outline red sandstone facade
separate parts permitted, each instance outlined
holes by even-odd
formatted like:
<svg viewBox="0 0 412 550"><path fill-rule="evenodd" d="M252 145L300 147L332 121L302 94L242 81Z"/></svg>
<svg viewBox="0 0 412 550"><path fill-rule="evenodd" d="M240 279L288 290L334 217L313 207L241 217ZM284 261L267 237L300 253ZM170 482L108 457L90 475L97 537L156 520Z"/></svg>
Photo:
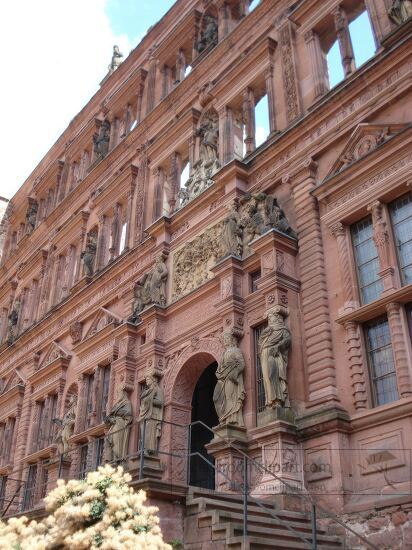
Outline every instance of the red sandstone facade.
<svg viewBox="0 0 412 550"><path fill-rule="evenodd" d="M4 242L0 272L0 484L2 507L12 513L41 509L44 492L52 487L57 475L53 418L62 418L72 394L78 395L76 422L70 442L73 457L64 464L64 473L75 477L99 462L98 440L105 434L104 416L114 403L118 386L126 386L137 420L141 388L149 370L161 373L165 419L160 439L159 469L143 483L160 509L167 540L182 539L190 547L190 526L184 530L187 454L187 425L193 419L193 396L200 375L222 357L221 332L236 330L246 363L244 414L246 434L241 446L250 457L261 461L263 450L288 448L302 468L287 478L314 494L333 511L360 524L376 543L386 536L385 529L393 528L389 545L407 548L411 540L407 514L412 507L411 484L412 359L411 338L412 314L412 237L411 20L397 24L388 16L391 0L303 0L299 2L262 0L250 14L248 0L179 0L115 72L103 81L100 89L77 116L10 202L1 226ZM229 203L250 193L274 195L298 238L271 230L252 241L253 253L243 259L230 257L203 265L205 276L181 292L176 268L179 251L225 218ZM288 368L288 386L295 421L265 422L259 403L256 337L268 309L278 304L287 309L292 340ZM188 162L192 170L199 158L199 131L206 112L218 119L218 167L208 188L179 209L181 173ZM134 284L149 270L160 253L165 253L168 272L166 304L145 308L137 325L127 322L132 313ZM347 25L365 9L368 13L376 44L376 55L357 69ZM346 78L330 90L325 53L338 38ZM267 94L270 136L256 149L254 105ZM218 21L218 42L196 50L207 15ZM86 276L82 255L91 234L98 240L92 276ZM110 127L107 155L100 159L92 143L106 120ZM130 469L137 471L138 427L133 423L129 439ZM211 446L217 464L236 462L227 446ZM210 526L199 528L205 547L225 547L223 541L211 543ZM374 524L356 516L357 512L375 510ZM10 335L10 315L18 301L21 305ZM214 489L231 490L217 472ZM268 495L280 492L269 483Z"/></svg>

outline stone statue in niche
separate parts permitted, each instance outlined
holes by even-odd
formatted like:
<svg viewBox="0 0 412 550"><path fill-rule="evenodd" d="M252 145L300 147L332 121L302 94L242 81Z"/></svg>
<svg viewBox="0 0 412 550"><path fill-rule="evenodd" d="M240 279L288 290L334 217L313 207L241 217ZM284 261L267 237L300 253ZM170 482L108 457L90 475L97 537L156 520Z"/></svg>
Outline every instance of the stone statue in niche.
<svg viewBox="0 0 412 550"><path fill-rule="evenodd" d="M166 284L168 276L168 270L165 261L167 257L165 254L161 254L156 258L154 267L135 283L134 290L133 312L131 317L129 318L129 322L136 323L140 321L140 313L147 307L154 304L164 306L166 305Z"/></svg>
<svg viewBox="0 0 412 550"><path fill-rule="evenodd" d="M146 384L140 396L140 408L138 421L140 426L140 435L142 439L144 429L144 453L156 454L158 449L158 444L161 434L163 415L164 400L162 391L159 384L160 373L152 372L146 378Z"/></svg>
<svg viewBox="0 0 412 550"><path fill-rule="evenodd" d="M113 52L111 62L109 66L108 67L109 73L112 74L119 66L122 63L123 59L123 54L119 51L119 46L115 45L113 47Z"/></svg>
<svg viewBox="0 0 412 550"><path fill-rule="evenodd" d="M268 327L263 330L260 336L258 344L265 394L266 408L290 407L287 380L288 354L291 342L291 334L285 322L287 315L287 310L280 305L276 305L267 312L268 323Z"/></svg>
<svg viewBox="0 0 412 550"><path fill-rule="evenodd" d="M18 298L14 303L13 307L8 317L7 337L7 341L10 345L13 342L16 336L16 327L18 322L21 303Z"/></svg>
<svg viewBox="0 0 412 550"><path fill-rule="evenodd" d="M220 167L218 156L219 126L218 117L217 113L213 110L208 112L203 116L201 124L195 135L200 140L199 153L199 159L195 162L188 180L185 184L186 189L179 193L181 200L181 207L207 189L213 182L212 177Z"/></svg>
<svg viewBox="0 0 412 550"><path fill-rule="evenodd" d="M402 24L412 17L412 0L394 0L391 6L388 11L389 17L398 25Z"/></svg>
<svg viewBox="0 0 412 550"><path fill-rule="evenodd" d="M105 424L108 428L106 442L107 440L107 460L110 462L122 462L126 460L128 448L129 432L129 426L132 422L133 418L132 406L126 388L123 386L119 388L118 399L112 408L109 414L104 420Z"/></svg>
<svg viewBox="0 0 412 550"><path fill-rule="evenodd" d="M94 266L96 254L97 246L97 236L93 233L89 233L87 237L86 245L85 249L81 254L81 258L83 261L86 276L89 277L93 276L94 270Z"/></svg>
<svg viewBox="0 0 412 550"><path fill-rule="evenodd" d="M243 249L242 238L242 229L240 225L239 210L239 202L235 200L230 206L228 215L223 221L221 247L222 245L222 258L231 255L241 257Z"/></svg>
<svg viewBox="0 0 412 550"><path fill-rule="evenodd" d="M207 48L212 45L215 46L218 42L218 26L216 18L212 16L208 15L204 17L204 25L202 30L200 34L200 37L196 45L196 49L199 54L203 52Z"/></svg>
<svg viewBox="0 0 412 550"><path fill-rule="evenodd" d="M220 425L228 424L237 426L244 427L244 423L242 410L245 396L245 392L243 380L243 372L245 368L245 363L243 355L239 348L236 336L231 332L225 332L222 336L222 341L225 348L221 361L216 371L216 375L217 381L214 392L213 399Z"/></svg>
<svg viewBox="0 0 412 550"><path fill-rule="evenodd" d="M26 214L26 232L27 234L31 234L35 228L36 220L37 219L38 205L37 201L31 201Z"/></svg>
<svg viewBox="0 0 412 550"><path fill-rule="evenodd" d="M94 149L95 154L97 160L101 160L107 155L109 147L110 135L110 124L108 120L104 120L101 125L98 133L95 133L93 137Z"/></svg>
<svg viewBox="0 0 412 550"><path fill-rule="evenodd" d="M77 396L73 393L69 398L69 405L67 410L62 419L53 419L54 423L58 424L59 428L55 441L58 446L58 450L59 454L63 454L69 452L69 439L73 433L76 418L77 400Z"/></svg>

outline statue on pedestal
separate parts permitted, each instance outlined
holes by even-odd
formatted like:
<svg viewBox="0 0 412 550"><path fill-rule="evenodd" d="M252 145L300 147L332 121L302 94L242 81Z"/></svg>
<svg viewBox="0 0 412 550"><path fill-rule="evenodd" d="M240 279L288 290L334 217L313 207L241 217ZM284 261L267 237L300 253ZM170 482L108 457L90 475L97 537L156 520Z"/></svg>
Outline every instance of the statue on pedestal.
<svg viewBox="0 0 412 550"><path fill-rule="evenodd" d="M222 339L225 350L216 372L217 381L214 392L213 399L215 407L219 420L219 425L228 424L235 426L244 427L243 413L242 412L245 393L243 378L243 373L245 366L245 362L242 352L239 348L236 336L231 332L227 332L222 335Z"/></svg>
<svg viewBox="0 0 412 550"><path fill-rule="evenodd" d="M38 207L37 201L31 201L28 209L26 215L26 232L27 234L31 234L35 228L36 221L37 217Z"/></svg>
<svg viewBox="0 0 412 550"><path fill-rule="evenodd" d="M59 430L55 440L58 446L58 450L59 454L63 454L69 452L69 439L73 433L75 423L77 406L77 396L73 393L69 398L69 405L68 409L64 415L62 420L58 419L53 419L53 422L59 425Z"/></svg>
<svg viewBox="0 0 412 550"><path fill-rule="evenodd" d="M95 133L93 137L94 148L94 152L97 160L103 159L107 154L109 149L110 133L110 123L108 120L104 120L101 125L98 133Z"/></svg>
<svg viewBox="0 0 412 550"><path fill-rule="evenodd" d="M227 216L223 221L222 236L221 246L222 258L231 255L242 257L243 248L242 241L242 232L238 210L240 205L234 200L229 209L229 212Z"/></svg>
<svg viewBox="0 0 412 550"><path fill-rule="evenodd" d="M104 422L108 428L106 440L107 442L107 450L108 454L107 459L110 462L121 462L126 460L128 448L129 432L129 426L132 422L133 418L132 406L126 389L123 385L119 390L118 400L113 406L108 416L105 417Z"/></svg>
<svg viewBox="0 0 412 550"><path fill-rule="evenodd" d="M86 276L89 277L93 276L95 259L97 247L97 238L93 233L88 233L87 240L85 250L81 254L81 258L83 261Z"/></svg>
<svg viewBox="0 0 412 550"><path fill-rule="evenodd" d="M108 67L109 73L112 74L119 66L122 63L123 59L123 54L119 51L119 46L115 45L113 47L113 53L110 65Z"/></svg>
<svg viewBox="0 0 412 550"><path fill-rule="evenodd" d="M204 21L204 27L200 34L200 38L196 45L196 49L199 54L205 50L208 46L212 45L216 45L218 42L218 27L216 18L211 16L205 16Z"/></svg>
<svg viewBox="0 0 412 550"><path fill-rule="evenodd" d="M160 373L151 373L146 378L146 385L141 394L140 399L140 409L138 421L140 426L141 435L144 428L145 432L144 443L144 451L154 455L158 449L158 444L161 434L163 415L163 408L164 404L163 393L159 385Z"/></svg>
<svg viewBox="0 0 412 550"><path fill-rule="evenodd" d="M287 380L288 355L291 342L291 334L285 323L285 319L287 315L286 309L279 305L276 305L267 312L268 323L268 327L263 330L260 336L258 343L265 395L266 403L266 408L286 407L290 407Z"/></svg>
<svg viewBox="0 0 412 550"><path fill-rule="evenodd" d="M412 0L394 0L391 6L388 11L389 17L398 25L402 24L412 17Z"/></svg>
<svg viewBox="0 0 412 550"><path fill-rule="evenodd" d="M140 313L147 307L153 304L164 306L166 303L166 284L168 276L168 270L165 262L166 258L166 254L161 254L156 258L154 267L135 283L134 290L133 312L129 320L129 322L137 323L140 319Z"/></svg>
<svg viewBox="0 0 412 550"><path fill-rule="evenodd" d="M14 341L16 334L15 334L18 321L21 304L20 300L16 299L14 303L13 307L8 317L7 337L7 341L10 345Z"/></svg>

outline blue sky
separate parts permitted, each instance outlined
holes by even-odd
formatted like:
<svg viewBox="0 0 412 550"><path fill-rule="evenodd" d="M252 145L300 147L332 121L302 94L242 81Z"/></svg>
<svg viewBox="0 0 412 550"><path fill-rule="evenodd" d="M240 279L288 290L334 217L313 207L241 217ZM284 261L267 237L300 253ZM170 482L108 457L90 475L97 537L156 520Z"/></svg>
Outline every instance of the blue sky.
<svg viewBox="0 0 412 550"><path fill-rule="evenodd" d="M0 86L0 103L9 106L2 113L2 127L6 130L0 133L0 149L3 161L0 182L0 195L11 198L75 116L99 88L99 84L106 74L114 43L118 44L125 58L146 33L174 4L174 0L71 0L67 2L52 0L21 0L4 3L0 20L0 50L9 53L7 67L7 85ZM351 24L351 33L354 44L357 67L374 54L374 46L367 23L367 16L363 15ZM267 120L267 105L264 100L257 108L257 145L262 144L269 132ZM337 44L330 53L330 74L332 87L343 77ZM252 7L256 7L258 0L254 0ZM20 16L24 7L25 17Z"/></svg>

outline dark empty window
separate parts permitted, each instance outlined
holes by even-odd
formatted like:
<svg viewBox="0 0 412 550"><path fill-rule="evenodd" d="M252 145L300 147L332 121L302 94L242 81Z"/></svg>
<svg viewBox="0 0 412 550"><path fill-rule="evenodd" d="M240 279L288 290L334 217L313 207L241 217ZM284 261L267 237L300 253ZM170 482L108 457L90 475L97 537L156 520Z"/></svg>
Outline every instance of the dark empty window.
<svg viewBox="0 0 412 550"><path fill-rule="evenodd" d="M352 238L360 292L362 304L366 304L380 297L383 287L382 282L378 274L380 266L377 249L373 237L373 227L371 217L367 217L353 225L351 228Z"/></svg>
<svg viewBox="0 0 412 550"><path fill-rule="evenodd" d="M23 495L22 510L27 510L32 508L34 503L35 490L36 486L37 474L37 465L33 464L29 466L28 475Z"/></svg>
<svg viewBox="0 0 412 550"><path fill-rule="evenodd" d="M88 469L88 445L84 444L80 449L79 471L79 479L84 479L86 476Z"/></svg>
<svg viewBox="0 0 412 550"><path fill-rule="evenodd" d="M401 277L404 284L412 284L412 193L408 193L390 204L390 210L398 256L400 267Z"/></svg>
<svg viewBox="0 0 412 550"><path fill-rule="evenodd" d="M388 321L386 317L381 318L365 325L366 332L367 348L372 380L374 399L375 405L382 405L398 399L397 382Z"/></svg>

